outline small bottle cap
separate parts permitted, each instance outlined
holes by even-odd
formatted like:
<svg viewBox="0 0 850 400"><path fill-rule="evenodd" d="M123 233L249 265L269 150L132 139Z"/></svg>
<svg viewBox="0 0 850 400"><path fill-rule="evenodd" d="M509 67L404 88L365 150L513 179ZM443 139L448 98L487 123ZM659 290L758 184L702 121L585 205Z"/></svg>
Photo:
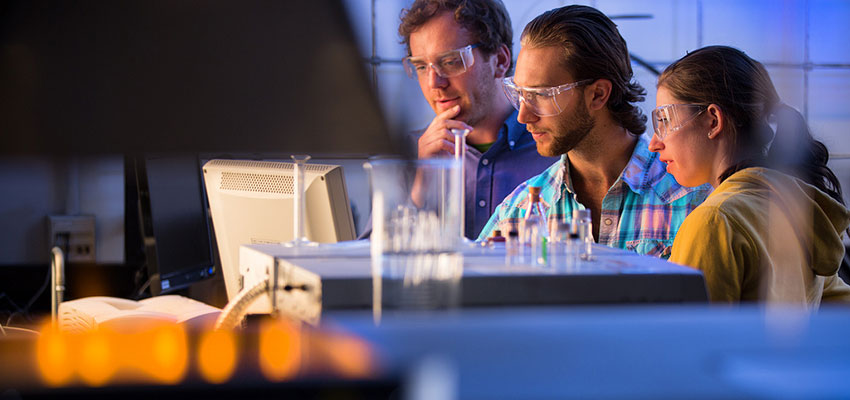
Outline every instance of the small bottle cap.
<svg viewBox="0 0 850 400"><path fill-rule="evenodd" d="M529 198L532 203L537 202L539 202L540 188L540 187L531 186L531 187L527 188L529 189Z"/></svg>

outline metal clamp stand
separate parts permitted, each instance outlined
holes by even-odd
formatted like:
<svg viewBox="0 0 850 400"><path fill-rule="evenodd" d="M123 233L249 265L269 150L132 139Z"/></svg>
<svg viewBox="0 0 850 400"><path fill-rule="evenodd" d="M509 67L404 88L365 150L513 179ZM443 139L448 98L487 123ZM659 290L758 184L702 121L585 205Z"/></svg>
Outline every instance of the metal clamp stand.
<svg viewBox="0 0 850 400"><path fill-rule="evenodd" d="M63 300L63 295L65 290L64 253L60 247L52 247L51 252L51 313L53 325L56 326L58 319L58 309Z"/></svg>

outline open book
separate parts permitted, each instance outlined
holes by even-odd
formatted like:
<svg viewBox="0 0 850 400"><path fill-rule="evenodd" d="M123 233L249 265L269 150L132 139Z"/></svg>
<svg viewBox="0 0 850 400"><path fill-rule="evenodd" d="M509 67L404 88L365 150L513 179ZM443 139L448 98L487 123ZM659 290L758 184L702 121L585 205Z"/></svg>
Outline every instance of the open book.
<svg viewBox="0 0 850 400"><path fill-rule="evenodd" d="M180 324L185 324L192 328L205 328L212 327L221 310L198 301L177 295L167 295L154 297L138 301L109 297L91 297L68 301L61 303L59 307L59 325L62 330L68 332L80 332L105 327L117 330L132 330L144 327L152 322L158 322Z"/></svg>

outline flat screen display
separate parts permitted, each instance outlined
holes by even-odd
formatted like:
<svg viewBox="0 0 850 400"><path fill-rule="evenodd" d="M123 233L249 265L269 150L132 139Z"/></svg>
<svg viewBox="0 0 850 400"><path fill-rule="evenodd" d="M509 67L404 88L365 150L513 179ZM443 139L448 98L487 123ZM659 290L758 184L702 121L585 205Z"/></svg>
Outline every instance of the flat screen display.
<svg viewBox="0 0 850 400"><path fill-rule="evenodd" d="M200 162L196 156L186 155L169 155L165 156L144 156L144 179L140 179L139 190L146 258L149 275L154 278L151 283L153 295L183 288L214 273L214 261L211 244L208 209L203 189Z"/></svg>

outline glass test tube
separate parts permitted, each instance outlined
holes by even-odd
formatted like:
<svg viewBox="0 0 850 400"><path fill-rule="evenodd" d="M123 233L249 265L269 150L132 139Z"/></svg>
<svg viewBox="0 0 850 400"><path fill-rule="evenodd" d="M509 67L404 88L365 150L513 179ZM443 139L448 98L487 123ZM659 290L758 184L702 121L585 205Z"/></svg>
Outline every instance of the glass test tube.
<svg viewBox="0 0 850 400"><path fill-rule="evenodd" d="M455 137L454 146L455 144L454 158L460 171L459 172L460 176L459 183L460 187L457 196L458 196L459 214L459 230L460 238L465 238L465 210L466 206L465 199L465 173L464 162L466 154L466 138L470 131L469 129L452 129L450 130Z"/></svg>

